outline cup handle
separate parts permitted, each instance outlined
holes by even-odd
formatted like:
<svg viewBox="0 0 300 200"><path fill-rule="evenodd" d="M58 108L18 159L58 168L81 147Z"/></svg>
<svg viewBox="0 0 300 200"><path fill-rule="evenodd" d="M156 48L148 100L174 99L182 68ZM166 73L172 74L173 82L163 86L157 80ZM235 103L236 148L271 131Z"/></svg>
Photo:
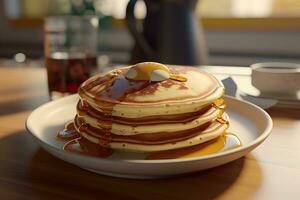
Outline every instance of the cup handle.
<svg viewBox="0 0 300 200"><path fill-rule="evenodd" d="M130 0L128 4L127 3L126 14L126 20L129 30L133 36L133 37L136 42L136 43L145 54L150 58L154 58L155 53L154 52L154 51L149 44L143 35L138 31L137 26L136 19L134 15L134 8L136 4L137 0Z"/></svg>

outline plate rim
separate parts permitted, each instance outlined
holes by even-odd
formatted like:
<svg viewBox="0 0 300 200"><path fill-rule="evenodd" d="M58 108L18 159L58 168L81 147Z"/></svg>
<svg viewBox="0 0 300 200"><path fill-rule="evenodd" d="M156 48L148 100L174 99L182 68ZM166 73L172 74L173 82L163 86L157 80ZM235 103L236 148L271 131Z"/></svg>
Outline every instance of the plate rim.
<svg viewBox="0 0 300 200"><path fill-rule="evenodd" d="M80 158L88 158L94 160L106 162L117 163L140 164L163 164L167 163L169 164L173 163L190 162L203 161L205 160L216 159L221 157L225 157L229 155L239 153L243 151L247 150L260 144L270 135L273 127L273 123L272 119L268 113L264 110L255 104L226 95L225 94L225 98L231 99L233 101L240 102L249 106L253 107L263 114L266 118L267 125L264 131L256 138L252 141L245 145L219 153L204 156L189 158L164 159L151 160L131 159L119 159L121 160L113 159L101 158L87 155L83 155L71 152L67 152L61 149L55 147L39 138L29 127L29 122L34 115L41 110L46 108L50 106L54 103L61 101L67 101L65 99L78 98L80 97L76 94L68 96L52 101L46 103L41 105L32 111L25 121L25 128L29 134L35 138L39 143L45 145L53 150L58 151L62 153L67 155L71 155Z"/></svg>

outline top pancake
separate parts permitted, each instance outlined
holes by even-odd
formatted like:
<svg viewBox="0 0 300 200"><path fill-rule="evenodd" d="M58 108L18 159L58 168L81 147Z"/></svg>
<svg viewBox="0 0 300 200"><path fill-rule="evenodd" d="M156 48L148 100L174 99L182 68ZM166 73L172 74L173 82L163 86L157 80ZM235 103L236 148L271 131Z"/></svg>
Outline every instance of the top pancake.
<svg viewBox="0 0 300 200"><path fill-rule="evenodd" d="M219 93L218 89L224 90L222 84L213 76L201 70L191 67L169 66L169 69L175 74L183 76L187 78L187 82L180 82L175 80L169 79L162 82L134 81L126 79L124 75L129 68L123 68L111 71L106 74L99 74L91 78L82 84L80 88L80 93L82 97L86 97L94 101L98 100L111 103L122 104L143 104L141 105L169 102L183 102L195 99L199 100L207 98L215 93Z"/></svg>
<svg viewBox="0 0 300 200"><path fill-rule="evenodd" d="M183 76L187 78L187 81L183 82L170 79L160 82L138 81L129 80L125 78L125 74L129 69L129 67L113 70L105 74L99 74L92 77L82 84L79 90L79 94L82 99L85 100L95 108L101 111L112 113L112 115L132 118L146 116L156 115L177 114L190 112L194 112L213 102L215 100L222 97L224 93L224 87L215 77L199 69L191 67L172 66L168 66L170 70L173 74Z"/></svg>

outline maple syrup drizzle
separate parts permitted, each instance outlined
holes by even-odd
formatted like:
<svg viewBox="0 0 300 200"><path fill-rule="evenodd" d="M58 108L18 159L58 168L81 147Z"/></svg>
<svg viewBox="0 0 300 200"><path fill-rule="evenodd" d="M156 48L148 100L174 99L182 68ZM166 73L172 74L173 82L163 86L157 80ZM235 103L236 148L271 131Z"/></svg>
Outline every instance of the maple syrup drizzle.
<svg viewBox="0 0 300 200"><path fill-rule="evenodd" d="M81 154L85 155L98 157L105 158L110 156L113 152L113 150L109 148L105 148L97 144L95 144L82 137L80 137L75 139L74 139L66 143L63 148L66 151Z"/></svg>
<svg viewBox="0 0 300 200"><path fill-rule="evenodd" d="M229 125L229 121L223 118L223 114L225 113L225 109L226 105L224 99L222 98L215 100L213 104L212 105L214 108L219 110L220 111L216 119L216 121L217 121L222 124L226 124Z"/></svg>
<svg viewBox="0 0 300 200"><path fill-rule="evenodd" d="M149 160L166 159L167 159L190 158L209 155L212 154L223 151L235 148L240 147L242 144L240 140L235 134L229 133L225 133L217 138L201 144L189 147L179 149L163 151L150 154L145 159Z"/></svg>
<svg viewBox="0 0 300 200"><path fill-rule="evenodd" d="M172 74L170 74L170 78L174 80L182 82L186 82L187 80L187 78L183 76Z"/></svg>
<svg viewBox="0 0 300 200"><path fill-rule="evenodd" d="M80 136L80 134L76 131L73 120L72 122L68 122L63 130L58 132L57 137L55 137L59 140L66 141L68 142L63 146L63 150L71 152L76 153L92 156L102 157L106 157L110 156L113 152L112 149L106 148L103 147L97 144L95 144ZM79 128L81 132L87 128L87 124L82 124Z"/></svg>
<svg viewBox="0 0 300 200"><path fill-rule="evenodd" d="M66 122L64 129L59 131L56 136L57 139L63 141L68 141L76 138L80 136L78 132L75 129L74 122L72 121L67 123Z"/></svg>
<svg viewBox="0 0 300 200"><path fill-rule="evenodd" d="M106 85L99 91L93 91L96 95L95 101L102 104L105 104L105 108L104 112L103 112L108 123L107 123L105 128L102 128L102 132L104 133L104 137L101 139L99 139L99 145L106 148L109 148L112 138L111 131L112 127L113 115L112 117L113 109L114 105L118 102L122 101L130 94L142 90L147 87L151 85L152 83L148 81L134 81L127 79L124 75L120 75L122 71L113 71L111 77L112 77ZM94 82L90 82L89 85L85 85L85 88L92 89L91 85L95 86L97 84L93 83L98 81L94 79ZM86 112L88 105L82 101L82 108L83 108L81 112ZM80 124L79 131L86 131L86 124ZM115 102L109 102L104 100L111 100L112 98ZM78 92L83 92L82 90Z"/></svg>

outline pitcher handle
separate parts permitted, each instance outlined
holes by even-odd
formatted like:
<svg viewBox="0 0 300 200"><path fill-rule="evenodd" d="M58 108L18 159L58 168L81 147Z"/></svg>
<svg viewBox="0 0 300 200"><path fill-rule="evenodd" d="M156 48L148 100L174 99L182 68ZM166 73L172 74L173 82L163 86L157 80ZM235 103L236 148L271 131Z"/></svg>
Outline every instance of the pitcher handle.
<svg viewBox="0 0 300 200"><path fill-rule="evenodd" d="M136 42L136 43L145 54L148 55L149 58L154 58L154 51L148 43L144 36L138 31L137 26L136 19L134 15L134 8L136 4L137 0L130 0L126 8L126 19L127 25Z"/></svg>

